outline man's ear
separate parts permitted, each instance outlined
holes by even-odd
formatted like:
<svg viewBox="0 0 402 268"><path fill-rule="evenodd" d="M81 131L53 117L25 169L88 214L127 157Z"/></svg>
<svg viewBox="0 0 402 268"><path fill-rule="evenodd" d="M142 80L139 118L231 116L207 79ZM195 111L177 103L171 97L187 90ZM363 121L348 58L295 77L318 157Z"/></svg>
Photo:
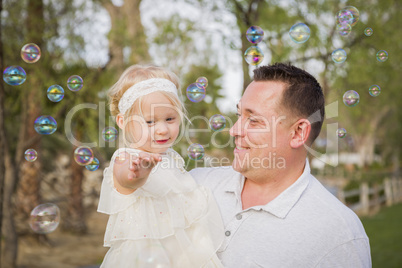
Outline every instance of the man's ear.
<svg viewBox="0 0 402 268"><path fill-rule="evenodd" d="M298 148L306 143L307 143L311 130L311 123L306 119L300 119L291 127L293 128L292 133L292 138L290 142L291 147L295 149Z"/></svg>
<svg viewBox="0 0 402 268"><path fill-rule="evenodd" d="M120 113L116 116L116 122L120 129L124 129L124 114Z"/></svg>

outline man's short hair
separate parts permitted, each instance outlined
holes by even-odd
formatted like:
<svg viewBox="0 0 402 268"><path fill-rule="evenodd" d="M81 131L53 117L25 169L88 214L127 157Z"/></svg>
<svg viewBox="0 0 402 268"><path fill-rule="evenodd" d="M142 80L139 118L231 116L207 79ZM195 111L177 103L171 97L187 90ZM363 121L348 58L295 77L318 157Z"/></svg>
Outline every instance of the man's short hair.
<svg viewBox="0 0 402 268"><path fill-rule="evenodd" d="M279 81L285 83L286 86L281 99L280 105L296 116L304 118L308 118L311 123L311 131L309 139L312 144L319 134L323 123L325 112L325 99L320 85L312 75L305 71L288 63L276 63L272 65L262 66L254 70L254 81Z"/></svg>

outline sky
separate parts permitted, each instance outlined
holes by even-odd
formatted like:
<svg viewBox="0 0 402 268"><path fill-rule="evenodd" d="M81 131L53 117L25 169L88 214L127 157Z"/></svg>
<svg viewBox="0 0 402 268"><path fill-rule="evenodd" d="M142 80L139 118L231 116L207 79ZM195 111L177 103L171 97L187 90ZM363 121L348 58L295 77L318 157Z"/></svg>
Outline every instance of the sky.
<svg viewBox="0 0 402 268"><path fill-rule="evenodd" d="M198 32L190 33L195 41L195 45L200 50L207 48L206 41L210 38L213 51L209 60L213 63L217 63L224 74L221 83L222 89L215 89L208 87L207 90L219 90L224 97L218 101L218 107L223 114L236 111L236 105L241 97L243 82L242 66L243 56L240 51L229 48L227 44L225 45L223 39L229 40L237 47L241 46L240 33L236 26L236 18L223 6L218 12L220 19L219 23L215 18L206 8L189 4L182 0L171 1L161 0L142 0L140 8L142 23L148 39L149 49L155 64L162 65L162 59L155 57L157 49L156 45L151 42L152 37L157 35L157 29L153 22L153 18L166 19L174 14L178 14L182 17L190 20L196 23L197 29L201 29L202 33ZM108 42L107 35L110 30L110 19L106 10L102 9L95 12L93 7L91 7L92 1L85 2L89 8L83 10L81 16L86 17L90 17L91 21L78 24L76 31L81 33L84 37L86 43L83 55L90 66L96 67L104 65L108 59ZM324 67L323 61L312 59L305 63L303 67L316 77L323 71ZM266 45L263 41L257 45L261 48L265 55L264 59L260 65L265 65L270 63L271 57ZM329 25L335 22L334 17L327 14L319 14L321 22L325 21ZM333 40L334 48L341 46L342 42L338 37ZM292 42L287 35L284 40L289 45L295 47L299 45ZM123 4L124 0L111 0L115 5L119 6ZM189 58L189 66L197 60ZM313 21L317 19L312 14L310 20ZM290 2L293 0L288 0L280 3ZM188 86L182 85L182 90ZM81 2L85 0L75 0ZM360 20L365 20L364 16ZM296 54L292 57L298 57ZM290 56L289 60L293 60Z"/></svg>
<svg viewBox="0 0 402 268"><path fill-rule="evenodd" d="M153 18L168 18L177 12L181 17L190 19L196 22L197 28L201 28L204 34L208 35L213 40L212 44L214 55L211 55L213 63L215 60L224 74L222 80L222 89L207 88L207 90L220 90L220 93L225 97L218 102L218 106L222 113L229 112L234 112L236 109L236 103L240 100L243 82L242 65L243 58L240 52L224 46L222 39L222 34L229 38L240 41L240 33L224 25L236 25L235 17L230 13L222 9L221 16L222 22L216 22L210 14L197 7L191 5L181 1L143 0L140 7L142 23L144 27L148 39L157 34L157 30L153 22ZM106 10L98 10L95 12L89 1L88 8L83 10L81 16L88 16L92 18L90 24L85 22L78 24L76 31L84 36L85 44L85 50L82 54L89 65L95 67L104 65L108 59L108 42L107 35L110 30L110 19ZM205 49L206 45L202 36L197 37L197 33L195 33L196 45L200 50ZM150 48L150 55L154 55L153 51L156 46L149 42ZM113 3L118 6L122 4L123 0L113 0ZM153 60L155 64L160 64L160 60L154 57ZM263 63L269 63L266 59ZM164 11L162 16L160 10ZM186 84L181 86L185 88Z"/></svg>

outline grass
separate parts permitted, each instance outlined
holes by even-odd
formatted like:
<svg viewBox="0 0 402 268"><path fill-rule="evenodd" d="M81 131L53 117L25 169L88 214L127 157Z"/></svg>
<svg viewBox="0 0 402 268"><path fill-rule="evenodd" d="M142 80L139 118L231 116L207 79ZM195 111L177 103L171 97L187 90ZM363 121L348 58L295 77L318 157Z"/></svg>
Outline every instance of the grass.
<svg viewBox="0 0 402 268"><path fill-rule="evenodd" d="M402 204L398 204L387 208L383 208L379 213L371 217L365 217L361 219L370 241L372 260L374 268L379 267L390 268L395 267L402 268Z"/></svg>

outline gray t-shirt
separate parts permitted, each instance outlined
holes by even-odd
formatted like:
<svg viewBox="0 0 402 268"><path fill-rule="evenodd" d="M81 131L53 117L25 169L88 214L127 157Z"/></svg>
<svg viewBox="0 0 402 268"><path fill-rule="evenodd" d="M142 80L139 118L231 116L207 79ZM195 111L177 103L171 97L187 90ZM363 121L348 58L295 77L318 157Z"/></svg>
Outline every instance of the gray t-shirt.
<svg viewBox="0 0 402 268"><path fill-rule="evenodd" d="M245 179L241 174L235 171L230 167L204 168L197 168L190 171L191 174L198 183L211 189L220 209L225 227L225 239L219 250L218 255L224 266L229 268L270 267L339 267L346 268L371 267L370 247L368 238L361 222L354 212L348 208L322 186L315 177L311 175L308 160L303 173L297 181L266 205L253 207L242 210L241 195Z"/></svg>

